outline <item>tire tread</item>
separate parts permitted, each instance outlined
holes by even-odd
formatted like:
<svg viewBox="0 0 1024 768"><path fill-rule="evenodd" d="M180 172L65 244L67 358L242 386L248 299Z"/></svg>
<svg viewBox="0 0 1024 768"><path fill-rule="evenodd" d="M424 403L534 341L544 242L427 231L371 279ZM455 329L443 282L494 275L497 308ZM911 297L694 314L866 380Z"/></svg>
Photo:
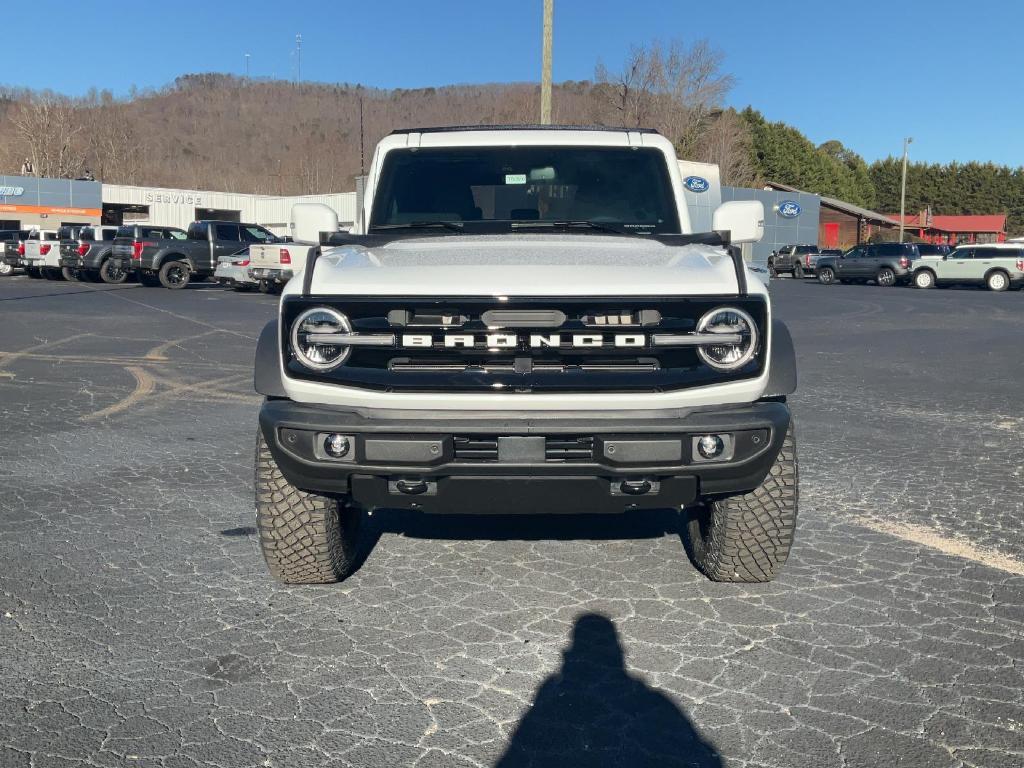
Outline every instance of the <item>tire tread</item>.
<svg viewBox="0 0 1024 768"><path fill-rule="evenodd" d="M798 464L794 431L791 423L779 454L762 484L749 493L716 501L691 514L689 525L690 544L694 560L703 573L715 581L756 583L772 581L788 559L794 538L798 508Z"/></svg>
<svg viewBox="0 0 1024 768"><path fill-rule="evenodd" d="M352 573L357 566L359 530L362 514L352 506L335 500L301 491L289 483L276 464L261 431L257 438L255 461L255 501L258 533L262 552L272 575L281 582L288 584L320 584L340 581Z"/></svg>

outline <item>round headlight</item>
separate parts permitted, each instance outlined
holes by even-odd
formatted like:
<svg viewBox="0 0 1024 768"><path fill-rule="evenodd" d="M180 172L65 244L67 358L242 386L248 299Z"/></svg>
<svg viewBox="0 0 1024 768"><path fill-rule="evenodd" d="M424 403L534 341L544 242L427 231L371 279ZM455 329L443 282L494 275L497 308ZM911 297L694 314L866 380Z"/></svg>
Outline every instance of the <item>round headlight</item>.
<svg viewBox="0 0 1024 768"><path fill-rule="evenodd" d="M319 307L304 311L297 317L292 326L290 339L292 351L302 365L316 371L329 371L341 365L348 358L352 347L315 338L320 334L343 333L351 333L351 326L346 316L330 308Z"/></svg>
<svg viewBox="0 0 1024 768"><path fill-rule="evenodd" d="M756 324L749 314L737 308L729 307L721 307L710 311L701 318L697 327L697 333L720 334L727 336L740 336L739 341L731 340L727 343L706 345L697 348L698 354L703 361L717 370L728 371L740 368L752 359L756 352L758 340Z"/></svg>

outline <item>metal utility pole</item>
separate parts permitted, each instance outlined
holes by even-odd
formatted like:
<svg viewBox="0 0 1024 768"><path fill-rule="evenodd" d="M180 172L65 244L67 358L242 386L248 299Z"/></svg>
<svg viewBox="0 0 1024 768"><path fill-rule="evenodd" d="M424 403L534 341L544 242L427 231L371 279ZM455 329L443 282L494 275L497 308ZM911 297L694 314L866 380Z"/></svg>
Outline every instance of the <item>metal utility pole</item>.
<svg viewBox="0 0 1024 768"><path fill-rule="evenodd" d="M250 56L249 52L244 54L245 62L245 75L247 79L250 77Z"/></svg>
<svg viewBox="0 0 1024 768"><path fill-rule="evenodd" d="M912 136L904 138L903 151L901 192L900 215L899 242L904 242L905 216L906 182L907 177L908 157L909 146L913 140Z"/></svg>
<svg viewBox="0 0 1024 768"><path fill-rule="evenodd" d="M360 158L360 176L365 175L364 135L363 106L363 96L360 92L359 99L359 136Z"/></svg>
<svg viewBox="0 0 1024 768"><path fill-rule="evenodd" d="M553 15L553 0L544 0L543 9L543 42L542 65L541 103L540 123L546 125L551 123L552 55Z"/></svg>
<svg viewBox="0 0 1024 768"><path fill-rule="evenodd" d="M295 74L294 81L297 82L301 80L301 57L302 37L301 33L297 34L295 39L296 43L295 52Z"/></svg>

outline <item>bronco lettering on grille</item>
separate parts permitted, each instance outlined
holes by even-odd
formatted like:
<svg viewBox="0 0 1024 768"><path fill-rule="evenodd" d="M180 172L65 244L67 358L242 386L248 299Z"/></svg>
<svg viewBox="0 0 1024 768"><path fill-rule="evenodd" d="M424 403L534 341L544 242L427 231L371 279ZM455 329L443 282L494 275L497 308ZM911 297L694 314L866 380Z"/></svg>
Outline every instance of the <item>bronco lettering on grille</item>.
<svg viewBox="0 0 1024 768"><path fill-rule="evenodd" d="M636 347L643 348L649 343L645 334L592 334L588 333L570 334L534 334L521 336L517 334L496 333L483 335L467 334L446 334L436 337L432 334L405 334L401 336L401 346L407 348L432 348L439 343L446 348L471 348L481 345L489 348L506 349L514 349L524 345L536 349L545 347L556 348L567 346L578 348L589 348L611 346L622 348Z"/></svg>

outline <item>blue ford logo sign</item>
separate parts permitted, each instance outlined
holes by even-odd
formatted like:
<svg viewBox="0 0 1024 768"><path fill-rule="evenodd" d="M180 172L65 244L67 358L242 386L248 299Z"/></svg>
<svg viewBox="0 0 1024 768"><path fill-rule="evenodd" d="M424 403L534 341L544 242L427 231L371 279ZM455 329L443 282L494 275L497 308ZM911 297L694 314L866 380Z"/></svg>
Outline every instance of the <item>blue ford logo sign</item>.
<svg viewBox="0 0 1024 768"><path fill-rule="evenodd" d="M799 216L802 210L800 205L794 201L782 201L778 207L778 212L781 217L793 219Z"/></svg>
<svg viewBox="0 0 1024 768"><path fill-rule="evenodd" d="M702 193L708 191L710 187L710 184L707 179L697 176L689 176L683 181L686 188L695 193Z"/></svg>

